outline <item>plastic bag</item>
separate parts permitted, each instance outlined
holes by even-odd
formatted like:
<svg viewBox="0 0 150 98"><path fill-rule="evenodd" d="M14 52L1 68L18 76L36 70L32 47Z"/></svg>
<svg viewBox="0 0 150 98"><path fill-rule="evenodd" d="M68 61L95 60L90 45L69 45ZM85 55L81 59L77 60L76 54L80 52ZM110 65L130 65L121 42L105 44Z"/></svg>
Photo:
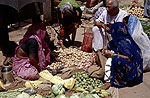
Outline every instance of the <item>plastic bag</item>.
<svg viewBox="0 0 150 98"><path fill-rule="evenodd" d="M81 50L85 52L91 52L92 48L93 34L93 33L86 32L85 31L84 36L82 44Z"/></svg>

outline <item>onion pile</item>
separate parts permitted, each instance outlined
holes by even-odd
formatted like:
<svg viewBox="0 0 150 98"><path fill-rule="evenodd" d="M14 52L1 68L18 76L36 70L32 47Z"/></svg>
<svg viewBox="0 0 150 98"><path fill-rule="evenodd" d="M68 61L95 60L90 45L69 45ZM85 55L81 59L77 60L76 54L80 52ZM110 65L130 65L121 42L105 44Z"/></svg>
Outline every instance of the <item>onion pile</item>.
<svg viewBox="0 0 150 98"><path fill-rule="evenodd" d="M90 59L91 53L84 52L79 49L79 48L70 47L68 48L62 49L61 47L57 52L56 50L53 52L58 53L58 60L59 58L61 62L57 62L53 63L50 65L48 66L52 69L55 69L61 67L63 65L64 68L71 66L76 66L80 68L82 68L84 64L85 63L90 61Z"/></svg>
<svg viewBox="0 0 150 98"><path fill-rule="evenodd" d="M143 18L144 16L144 9L140 7L132 7L130 8L121 8L124 10L128 12L128 14L130 14L140 18Z"/></svg>

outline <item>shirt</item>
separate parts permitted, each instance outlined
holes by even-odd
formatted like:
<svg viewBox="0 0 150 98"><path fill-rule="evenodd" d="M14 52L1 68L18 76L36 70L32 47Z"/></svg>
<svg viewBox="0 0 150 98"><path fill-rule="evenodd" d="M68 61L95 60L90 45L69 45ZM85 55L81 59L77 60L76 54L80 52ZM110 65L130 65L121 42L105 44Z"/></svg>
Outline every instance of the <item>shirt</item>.
<svg viewBox="0 0 150 98"><path fill-rule="evenodd" d="M109 22L113 23L114 22L122 22L124 17L128 16L128 13L125 11L119 8L119 13L115 16L110 16L107 11L108 10L104 10L104 12L100 15L98 19L96 19L97 22L101 22L105 24L107 24Z"/></svg>
<svg viewBox="0 0 150 98"><path fill-rule="evenodd" d="M29 54L33 54L38 55L38 43L36 39L31 38L25 42L21 47L25 53L26 52L29 56Z"/></svg>

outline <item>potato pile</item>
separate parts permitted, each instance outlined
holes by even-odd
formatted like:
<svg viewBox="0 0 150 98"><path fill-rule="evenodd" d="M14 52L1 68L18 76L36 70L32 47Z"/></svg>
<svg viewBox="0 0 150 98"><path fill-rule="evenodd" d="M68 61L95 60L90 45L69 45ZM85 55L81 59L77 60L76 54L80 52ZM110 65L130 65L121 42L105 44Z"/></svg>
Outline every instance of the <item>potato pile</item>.
<svg viewBox="0 0 150 98"><path fill-rule="evenodd" d="M52 63L50 66L51 69L55 69L58 65L59 68L62 64L64 67L74 66L72 65L77 66L80 68L82 68L82 66L85 62L89 62L90 61L90 57L91 53L84 52L79 49L80 48L68 47L70 48L66 48L64 49L60 48L58 51L53 51L56 53L58 53L58 59L62 60L61 61L61 62Z"/></svg>
<svg viewBox="0 0 150 98"><path fill-rule="evenodd" d="M52 63L52 64L47 66L48 68L53 69L60 69L64 67L62 66L64 66L62 62L54 62L56 63Z"/></svg>
<svg viewBox="0 0 150 98"><path fill-rule="evenodd" d="M128 12L128 14L130 14L140 18L144 17L144 9L140 7L133 7L129 8L121 8L124 10Z"/></svg>

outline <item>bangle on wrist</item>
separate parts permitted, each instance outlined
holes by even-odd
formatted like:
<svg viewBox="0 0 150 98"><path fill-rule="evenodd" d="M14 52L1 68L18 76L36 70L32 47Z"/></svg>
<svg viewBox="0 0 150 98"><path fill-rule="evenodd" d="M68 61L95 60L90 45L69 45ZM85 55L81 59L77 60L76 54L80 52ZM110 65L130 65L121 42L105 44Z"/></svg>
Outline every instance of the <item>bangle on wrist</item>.
<svg viewBox="0 0 150 98"><path fill-rule="evenodd" d="M114 55L114 54L113 52L111 55L112 59Z"/></svg>

